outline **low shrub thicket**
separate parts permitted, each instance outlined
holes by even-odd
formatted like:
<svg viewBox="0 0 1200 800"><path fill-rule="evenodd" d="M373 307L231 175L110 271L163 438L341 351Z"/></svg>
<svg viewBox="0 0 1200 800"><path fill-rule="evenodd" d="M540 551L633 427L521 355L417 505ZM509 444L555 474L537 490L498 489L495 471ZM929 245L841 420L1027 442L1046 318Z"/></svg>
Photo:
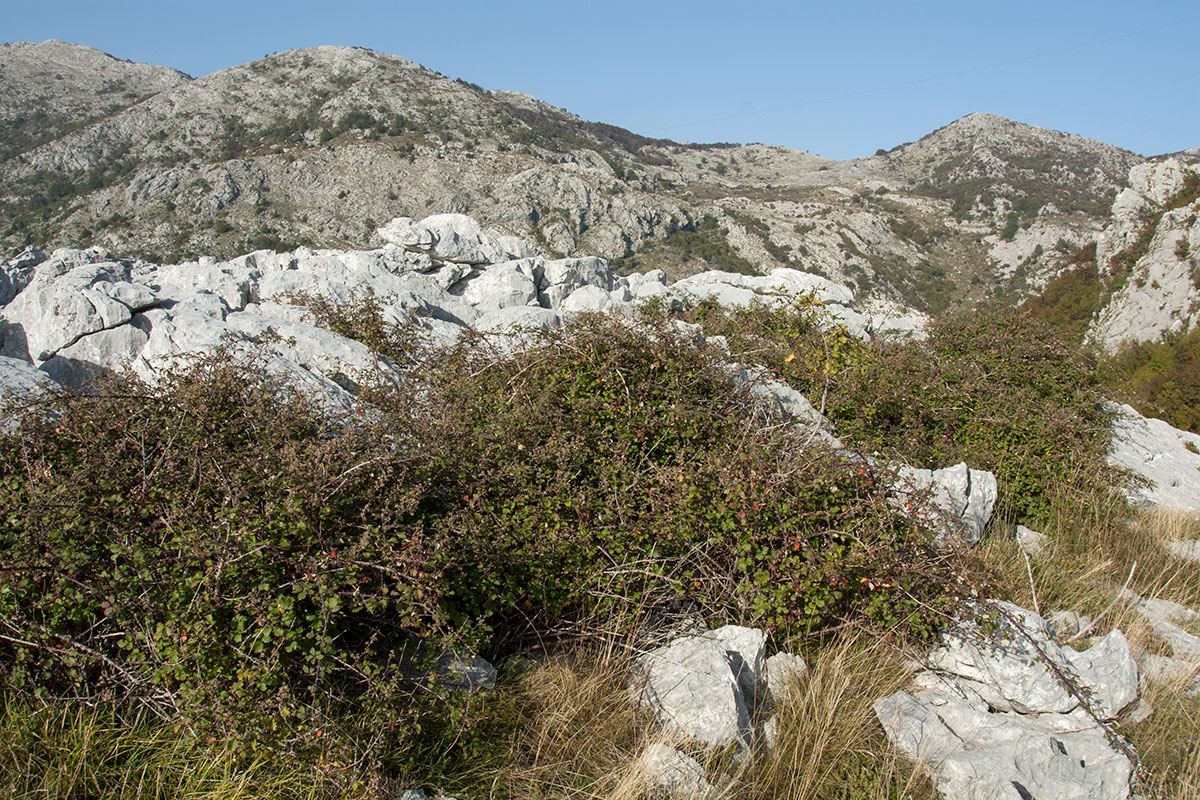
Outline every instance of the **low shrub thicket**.
<svg viewBox="0 0 1200 800"><path fill-rule="evenodd" d="M824 409L844 441L854 448L890 455L915 466L934 469L961 461L997 474L1003 512L1022 520L1034 521L1049 513L1049 493L1057 483L1087 478L1098 487L1112 485L1113 473L1103 460L1111 434L1093 361L1065 343L1054 328L1026 314L980 312L933 321L924 340L862 342L839 330L824 334L819 323L824 312L817 304L800 302L786 305L723 310L705 303L689 312L709 332L727 337L735 358L765 364Z"/></svg>
<svg viewBox="0 0 1200 800"><path fill-rule="evenodd" d="M1193 330L1182 334L1168 335L1158 342L1128 343L1104 362L1102 374L1118 396L1136 406L1143 415L1158 417L1176 427L1200 433L1200 330Z"/></svg>
<svg viewBox="0 0 1200 800"><path fill-rule="evenodd" d="M496 655L525 630L542 636L562 622L610 615L617 627L631 625L633 609L697 608L709 617L766 626L785 638L858 618L927 635L938 615L956 608L960 583L920 529L886 502L886 480L874 470L807 443L728 382L718 354L668 324L636 331L626 323L590 317L500 359L484 338L468 337L350 421L328 422L303 397L220 353L167 377L154 389L124 377L84 395L54 395L22 417L19 432L0 438L0 663L9 697L75 698L145 709L256 747L321 755L329 770L416 769L430 759L427 738L465 748L472 738L436 734L467 712L422 679L413 644L424 640L427 653L462 644ZM346 751L329 750L331 736L346 740Z"/></svg>

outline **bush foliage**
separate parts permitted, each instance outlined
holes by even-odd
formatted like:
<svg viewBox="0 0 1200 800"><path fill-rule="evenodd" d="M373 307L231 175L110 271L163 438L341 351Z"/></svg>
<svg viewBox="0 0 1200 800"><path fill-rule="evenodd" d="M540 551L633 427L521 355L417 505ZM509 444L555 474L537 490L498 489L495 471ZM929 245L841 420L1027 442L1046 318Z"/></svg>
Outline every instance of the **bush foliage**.
<svg viewBox="0 0 1200 800"><path fill-rule="evenodd" d="M1200 433L1200 330L1194 330L1180 335L1171 335L1158 342L1128 343L1105 362L1103 372L1107 383L1145 415L1160 418L1179 428Z"/></svg>
<svg viewBox="0 0 1200 800"><path fill-rule="evenodd" d="M413 737L456 708L436 701L413 654L466 645L496 656L527 631L543 636L561 623L606 616L629 626L635 614L692 607L709 617L766 626L784 638L857 618L928 635L939 613L949 613L962 586L920 528L886 502L886 479L874 469L808 443L804 432L782 425L727 380L720 354L669 324L646 329L590 317L500 359L485 337L467 337L398 388L394 386L348 421L323 419L304 397L221 353L166 377L156 389L123 377L83 395L53 395L21 419L20 432L0 438L0 661L9 694L126 703L261 746L301 750L337 725L367 725L379 752L421 752ZM351 308L342 319L372 318Z"/></svg>
<svg viewBox="0 0 1200 800"><path fill-rule="evenodd" d="M996 312L947 317L930 323L927 338L917 341L878 340L864 343L842 331L821 333L820 312L811 302L794 304L724 311L705 304L690 312L711 332L727 336L735 356L767 364L815 403L821 400L840 437L853 447L894 457L921 468L939 468L965 460L971 467L994 471L999 482L1002 511L1023 520L1032 521L1047 513L1051 489L1084 466L1103 483L1111 474L1102 459L1110 436L1093 360L1069 345L1053 327L1025 314Z"/></svg>

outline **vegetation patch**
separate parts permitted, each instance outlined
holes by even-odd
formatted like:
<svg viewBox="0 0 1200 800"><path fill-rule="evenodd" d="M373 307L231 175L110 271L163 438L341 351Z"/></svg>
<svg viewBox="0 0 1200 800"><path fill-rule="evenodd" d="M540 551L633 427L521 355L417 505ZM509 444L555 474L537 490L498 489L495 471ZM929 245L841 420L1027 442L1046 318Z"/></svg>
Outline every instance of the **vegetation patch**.
<svg viewBox="0 0 1200 800"><path fill-rule="evenodd" d="M759 274L750 261L737 254L728 243L725 232L714 217L706 217L693 228L679 228L661 239L646 243L636 253L610 261L610 267L616 275L625 275L657 268L664 269L670 280L712 269L749 275Z"/></svg>
<svg viewBox="0 0 1200 800"><path fill-rule="evenodd" d="M1142 414L1159 418L1178 428L1200 433L1200 329L1180 334L1168 335L1155 342L1127 343L1116 353L1105 361L1104 378L1118 396L1134 405Z"/></svg>
<svg viewBox="0 0 1200 800"><path fill-rule="evenodd" d="M790 638L857 620L928 637L965 588L914 522L887 503L887 477L811 443L805 431L785 426L727 381L722 357L669 325L642 327L597 317L540 337L527 349L499 360L485 338L469 337L429 363L404 385L367 393L374 403L349 421L328 422L299 394L218 353L150 388L126 376L83 395L54 395L22 418L20 432L0 439L0 606L5 695L31 704L79 697L133 719L155 714L241 747L247 759L288 752L351 773L367 764L381 774L405 775L475 747L461 725L479 711L478 699L444 692L424 678L424 656L448 647L474 647L494 658L562 626L600 618L623 630L645 615L693 607L709 621L739 620ZM316 311L351 325L362 311Z"/></svg>
<svg viewBox="0 0 1200 800"><path fill-rule="evenodd" d="M842 332L823 333L812 305L798 304L723 310L707 303L690 312L709 332L726 336L736 358L767 364L815 403L820 398L839 435L854 447L890 455L918 467L936 468L962 461L997 474L1003 510L1019 519L1037 519L1049 510L1048 488L1077 474L1078 465L1087 465L1102 484L1110 474L1103 461L1109 435L1095 363L1072 347L1053 328L1027 315L1008 313L950 317L931 323L926 340L862 342Z"/></svg>

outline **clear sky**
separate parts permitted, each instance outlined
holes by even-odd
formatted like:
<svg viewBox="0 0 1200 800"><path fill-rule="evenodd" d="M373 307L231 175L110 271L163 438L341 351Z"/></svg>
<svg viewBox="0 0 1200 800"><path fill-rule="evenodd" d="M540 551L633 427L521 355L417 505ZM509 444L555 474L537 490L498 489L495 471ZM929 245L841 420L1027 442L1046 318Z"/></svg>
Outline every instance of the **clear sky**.
<svg viewBox="0 0 1200 800"><path fill-rule="evenodd" d="M490 89L520 90L591 120L616 124L639 133L687 141L760 142L787 146L834 158L852 158L915 139L970 112L983 111L1116 144L1147 156L1200 146L1200 4L1194 0L1160 0L889 2L728 2L657 0L594 2L515 0L417 2L372 0L232 2L228 0L0 0L0 41L38 41L52 37L99 48L123 59L169 65L197 77L283 50L326 44L361 46L401 56Z"/></svg>

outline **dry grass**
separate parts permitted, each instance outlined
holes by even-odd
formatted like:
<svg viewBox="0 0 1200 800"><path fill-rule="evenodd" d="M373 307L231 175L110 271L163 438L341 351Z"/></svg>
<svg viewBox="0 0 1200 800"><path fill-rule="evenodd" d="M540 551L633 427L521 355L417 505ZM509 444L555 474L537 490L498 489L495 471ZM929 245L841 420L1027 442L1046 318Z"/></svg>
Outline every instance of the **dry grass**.
<svg viewBox="0 0 1200 800"><path fill-rule="evenodd" d="M1071 609L1094 617L1105 611L1120 588L1129 580L1129 588L1142 595L1172 600L1195 607L1200 603L1200 565L1173 556L1165 547L1166 541L1200 537L1200 521L1185 515L1153 510L1130 510L1116 493L1104 498L1081 496L1063 488L1052 504L1053 515L1039 530L1050 538L1046 552L1031 559L1032 587L1023 555L1011 536L1004 533L1005 523L996 524L983 545L973 555L978 570L990 576L992 593L1032 609L1036 603L1043 612L1055 609ZM1114 627L1112 620L1099 627L1101 633Z"/></svg>
<svg viewBox="0 0 1200 800"><path fill-rule="evenodd" d="M1197 745L1197 735L1200 730L1200 698L1188 695L1185 687L1178 682L1144 685L1142 695L1154 710L1149 718L1127 731L1148 769L1149 776L1146 788L1151 796L1181 800L1200 800L1200 749Z"/></svg>
<svg viewBox="0 0 1200 800"><path fill-rule="evenodd" d="M739 796L750 798L785 798L789 800L815 800L819 798L936 798L931 784L891 750L873 712L873 702L902 688L910 675L902 652L875 636L857 633L840 639L823 648L814 658L808 673L779 709L779 744L748 777Z"/></svg>
<svg viewBox="0 0 1200 800"><path fill-rule="evenodd" d="M540 661L510 687L512 718L508 736L495 744L505 757L443 789L458 796L518 798L522 799L571 798L630 800L655 794L638 765L638 757L652 741L672 745L700 760L714 789L707 800L855 798L936 798L930 783L892 751L873 713L873 701L900 689L909 677L902 651L875 636L854 632L814 651L810 670L778 708L778 745L770 751L761 745L745 756L729 750L708 753L673 737L635 710L627 693L630 647L586 643Z"/></svg>
<svg viewBox="0 0 1200 800"><path fill-rule="evenodd" d="M103 800L188 798L192 800L253 800L259 798L309 800L318 796L314 781L303 767L281 770L275 765L239 763L232 751L204 747L191 738L167 727L131 728L112 721L104 715L85 708L46 707L32 710L13 704L0 711L0 790L9 798L48 800Z"/></svg>

